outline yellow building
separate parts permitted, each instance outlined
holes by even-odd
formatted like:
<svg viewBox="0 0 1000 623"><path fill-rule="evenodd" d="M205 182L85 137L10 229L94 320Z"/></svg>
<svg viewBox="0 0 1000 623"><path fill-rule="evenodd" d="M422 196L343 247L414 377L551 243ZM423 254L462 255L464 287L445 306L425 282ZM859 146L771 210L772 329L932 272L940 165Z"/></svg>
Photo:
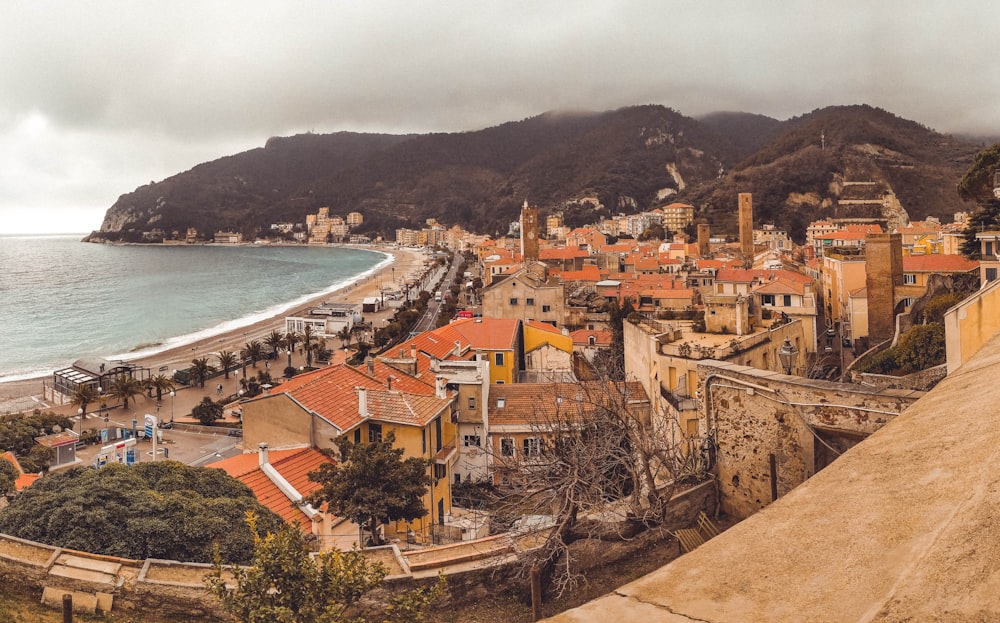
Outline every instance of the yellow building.
<svg viewBox="0 0 1000 623"><path fill-rule="evenodd" d="M834 249L828 249L826 253L822 258L822 294L824 301L827 322L842 322L847 318L850 293L866 286L866 269L864 249L856 247L845 247Z"/></svg>
<svg viewBox="0 0 1000 623"><path fill-rule="evenodd" d="M244 446L254 449L263 442L276 449L305 444L323 449L336 449L335 439L345 435L354 442L364 444L381 441L391 432L395 435L395 447L404 449L404 457L421 457L431 461L432 484L423 500L428 515L413 522L397 522L383 526L386 538L415 538L428 543L446 528L435 529L450 522L452 467L457 459L456 432L453 415L455 396L447 391L443 379L421 379L389 366L371 361L364 370L344 365L333 366L300 375L275 388L271 393L243 402Z"/></svg>

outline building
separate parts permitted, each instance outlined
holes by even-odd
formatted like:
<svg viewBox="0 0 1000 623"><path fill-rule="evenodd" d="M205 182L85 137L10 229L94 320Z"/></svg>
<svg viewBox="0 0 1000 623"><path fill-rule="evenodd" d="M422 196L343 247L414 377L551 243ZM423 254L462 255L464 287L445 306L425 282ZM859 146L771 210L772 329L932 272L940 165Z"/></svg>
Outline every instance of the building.
<svg viewBox="0 0 1000 623"><path fill-rule="evenodd" d="M520 244L521 256L525 261L532 260L537 260L539 257L539 233L538 208L529 206L527 200L525 200L520 217Z"/></svg>
<svg viewBox="0 0 1000 623"><path fill-rule="evenodd" d="M386 538L405 538L412 533L428 543L441 535L434 527L450 521L452 468L457 459L455 418L453 413L455 397L446 390L444 379L421 379L373 359L361 369L340 364L301 374L278 386L270 393L243 402L244 445L257 448L262 442L273 448L305 446L334 450L336 438L345 435L355 443L381 442L390 431L395 435L395 447L403 449L403 457L421 457L431 461L432 484L423 500L428 516L409 523L397 522L383 526Z"/></svg>
<svg viewBox="0 0 1000 623"><path fill-rule="evenodd" d="M682 232L689 225L693 222L695 213L694 206L682 203L672 203L661 208L662 214L662 225L665 230L669 232Z"/></svg>
<svg viewBox="0 0 1000 623"><path fill-rule="evenodd" d="M214 234L214 242L218 244L240 244L244 241L241 233L228 231L219 231Z"/></svg>
<svg viewBox="0 0 1000 623"><path fill-rule="evenodd" d="M65 404L71 401L78 388L83 385L89 385L102 397L109 393L116 380L122 377L135 378L144 388L148 383L152 370L134 363L123 361L111 361L100 358L87 358L74 361L70 367L54 371L50 386L46 385L44 394L49 399L60 404Z"/></svg>
<svg viewBox="0 0 1000 623"><path fill-rule="evenodd" d="M350 332L361 319L360 309L358 305L346 303L324 302L322 305L309 309L307 315L289 316L285 318L285 333L303 333L308 325L315 336L323 338L337 337L344 330Z"/></svg>
<svg viewBox="0 0 1000 623"><path fill-rule="evenodd" d="M363 223L363 214L355 211L356 212L349 212L346 221L347 225L353 228L359 226Z"/></svg>
<svg viewBox="0 0 1000 623"><path fill-rule="evenodd" d="M753 229L753 210L752 197L751 193L738 193L738 216L740 247L740 255L745 267L750 268L753 262L754 254Z"/></svg>
<svg viewBox="0 0 1000 623"><path fill-rule="evenodd" d="M981 246L980 279L981 286L984 287L991 282L996 281L1000 272L1000 231L984 231L976 234L976 238Z"/></svg>
<svg viewBox="0 0 1000 623"><path fill-rule="evenodd" d="M565 319L564 286L558 278L550 275L547 267L543 264L534 262L501 279L494 275L489 284L481 290L482 309L485 317L515 319L524 321L531 320L549 323L553 326L563 326Z"/></svg>

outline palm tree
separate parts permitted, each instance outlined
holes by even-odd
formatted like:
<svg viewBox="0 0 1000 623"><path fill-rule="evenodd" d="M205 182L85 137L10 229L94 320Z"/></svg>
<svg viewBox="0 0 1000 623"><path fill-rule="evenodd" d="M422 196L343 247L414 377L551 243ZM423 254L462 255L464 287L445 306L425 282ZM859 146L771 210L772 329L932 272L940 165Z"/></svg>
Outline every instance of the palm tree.
<svg viewBox="0 0 1000 623"><path fill-rule="evenodd" d="M82 384L77 386L71 399L71 404L78 406L82 412L82 416L81 420L86 418L87 408L88 404L95 402L99 399L98 391L92 385L86 384Z"/></svg>
<svg viewBox="0 0 1000 623"><path fill-rule="evenodd" d="M172 379L164 374L160 374L150 379L150 383L155 390L157 401L161 401L163 393L166 392L173 391L175 387Z"/></svg>
<svg viewBox="0 0 1000 623"><path fill-rule="evenodd" d="M304 328L302 335L302 339L306 356L306 363L308 367L312 367L313 349L312 341L314 337L313 327L307 324Z"/></svg>
<svg viewBox="0 0 1000 623"><path fill-rule="evenodd" d="M227 381L229 378L230 369L236 366L238 362L238 358L236 354L227 350L223 350L216 354L216 358L218 359L219 365L224 371L224 377Z"/></svg>
<svg viewBox="0 0 1000 623"><path fill-rule="evenodd" d="M285 335L283 343L288 350L288 367L292 367L292 355L295 347L300 339L300 335L294 331L290 331Z"/></svg>
<svg viewBox="0 0 1000 623"><path fill-rule="evenodd" d="M264 338L263 343L267 346L271 348L271 353L269 359L276 357L278 349L281 348L284 343L285 337L277 330L273 330Z"/></svg>
<svg viewBox="0 0 1000 623"><path fill-rule="evenodd" d="M347 350L351 337L351 333L346 325L337 332L336 336L342 340L342 347Z"/></svg>
<svg viewBox="0 0 1000 623"><path fill-rule="evenodd" d="M123 409L128 409L128 401L138 395L143 393L142 385L138 380L131 376L123 374L115 379L110 390L110 395L117 399L121 399L123 404Z"/></svg>
<svg viewBox="0 0 1000 623"><path fill-rule="evenodd" d="M330 350L327 347L325 341L320 341L314 347L316 359L319 361L329 361L331 354Z"/></svg>
<svg viewBox="0 0 1000 623"><path fill-rule="evenodd" d="M262 343L258 340L252 340L244 345L243 353L245 357L251 359L252 365L255 369L257 361L261 359L263 354L263 350Z"/></svg>
<svg viewBox="0 0 1000 623"><path fill-rule="evenodd" d="M200 387L204 387L207 375L213 371L214 371L214 367L209 364L206 356L202 358L196 358L192 360L189 370L192 377L198 379Z"/></svg>

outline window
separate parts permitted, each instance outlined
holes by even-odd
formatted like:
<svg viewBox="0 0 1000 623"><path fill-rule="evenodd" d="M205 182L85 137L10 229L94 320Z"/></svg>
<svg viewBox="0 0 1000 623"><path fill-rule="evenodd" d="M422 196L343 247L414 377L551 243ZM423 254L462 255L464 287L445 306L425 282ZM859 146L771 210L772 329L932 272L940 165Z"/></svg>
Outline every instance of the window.
<svg viewBox="0 0 1000 623"><path fill-rule="evenodd" d="M916 285L916 274L903 274L903 284L908 285Z"/></svg>
<svg viewBox="0 0 1000 623"><path fill-rule="evenodd" d="M442 421L441 417L437 417L435 421L436 451L441 451L443 444L442 425Z"/></svg>
<svg viewBox="0 0 1000 623"><path fill-rule="evenodd" d="M514 456L514 440L511 438L501 438L501 456L511 457Z"/></svg>
<svg viewBox="0 0 1000 623"><path fill-rule="evenodd" d="M775 305L775 296L771 294L761 294L761 301L762 305L766 305L773 306Z"/></svg>
<svg viewBox="0 0 1000 623"><path fill-rule="evenodd" d="M471 395L468 399L468 409L473 410L477 409L476 408L476 397Z"/></svg>
<svg viewBox="0 0 1000 623"><path fill-rule="evenodd" d="M533 298L526 298L526 305L532 306L535 304Z"/></svg>
<svg viewBox="0 0 1000 623"><path fill-rule="evenodd" d="M792 306L791 295L783 295L783 306L788 307Z"/></svg>
<svg viewBox="0 0 1000 623"><path fill-rule="evenodd" d="M913 297L908 297L904 299L904 305L906 308L910 308L913 304L915 302L915 298Z"/></svg>
<svg viewBox="0 0 1000 623"><path fill-rule="evenodd" d="M427 449L427 430L425 429L421 429L422 439L422 453L426 455Z"/></svg>
<svg viewBox="0 0 1000 623"><path fill-rule="evenodd" d="M445 478L447 475L447 465L435 463L434 466L434 478L437 479Z"/></svg>
<svg viewBox="0 0 1000 623"><path fill-rule="evenodd" d="M551 310L551 306L549 305L542 305L542 311L543 313L552 311Z"/></svg>
<svg viewBox="0 0 1000 623"><path fill-rule="evenodd" d="M592 335L588 337L588 345L592 345L590 346L596 345L596 337Z"/></svg>
<svg viewBox="0 0 1000 623"><path fill-rule="evenodd" d="M518 305L518 299L515 297L509 299L509 304L512 305Z"/></svg>
<svg viewBox="0 0 1000 623"><path fill-rule="evenodd" d="M993 241L984 240L983 243L984 244L983 253L984 256L993 256L994 254L993 249L994 245Z"/></svg>
<svg viewBox="0 0 1000 623"><path fill-rule="evenodd" d="M463 445L466 447L481 447L481 440L479 435L463 435Z"/></svg>
<svg viewBox="0 0 1000 623"><path fill-rule="evenodd" d="M354 443L356 444L360 444L362 439L362 432L360 428L354 430Z"/></svg>
<svg viewBox="0 0 1000 623"><path fill-rule="evenodd" d="M382 441L382 428L381 424L369 423L368 426L368 439L369 443L378 443Z"/></svg>
<svg viewBox="0 0 1000 623"><path fill-rule="evenodd" d="M996 280L998 275L998 268L985 268L985 278L987 282L990 282Z"/></svg>
<svg viewBox="0 0 1000 623"><path fill-rule="evenodd" d="M504 353L501 353L497 352L499 353L495 353L494 361L496 366L504 366Z"/></svg>
<svg viewBox="0 0 1000 623"><path fill-rule="evenodd" d="M528 457L537 456L540 454L540 440L537 438L532 437L523 439L523 448L524 456Z"/></svg>

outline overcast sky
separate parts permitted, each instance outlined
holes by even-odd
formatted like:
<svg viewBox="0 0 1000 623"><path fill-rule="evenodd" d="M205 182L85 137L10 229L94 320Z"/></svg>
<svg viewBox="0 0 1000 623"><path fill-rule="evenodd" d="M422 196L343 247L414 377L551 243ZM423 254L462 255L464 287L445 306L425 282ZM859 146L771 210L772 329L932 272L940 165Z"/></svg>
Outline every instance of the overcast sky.
<svg viewBox="0 0 1000 623"><path fill-rule="evenodd" d="M99 228L105 211L121 194L212 159L263 145L268 137L311 131L427 132L473 130L558 109L606 110L633 104L661 103L692 117L718 110L743 110L783 119L829 105L868 103L945 132L1000 133L1000 2L753 1L419 2L336 1L212 2L0 0L0 233L88 231Z"/></svg>

